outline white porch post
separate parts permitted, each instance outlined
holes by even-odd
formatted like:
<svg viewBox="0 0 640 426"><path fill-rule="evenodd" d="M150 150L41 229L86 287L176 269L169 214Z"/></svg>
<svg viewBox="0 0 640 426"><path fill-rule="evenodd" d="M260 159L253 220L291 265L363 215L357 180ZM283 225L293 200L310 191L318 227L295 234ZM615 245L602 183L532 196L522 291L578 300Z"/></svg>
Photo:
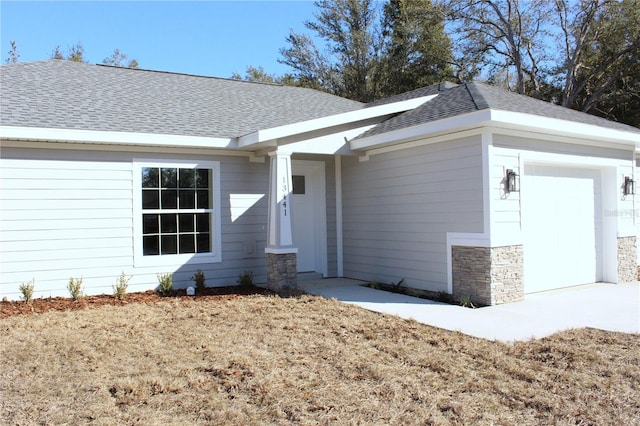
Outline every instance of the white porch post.
<svg viewBox="0 0 640 426"><path fill-rule="evenodd" d="M270 170L269 183L267 245L265 252L267 256L267 284L269 288L276 290L297 287L297 249L293 245L291 219L292 184L291 167L291 153L270 152Z"/></svg>
<svg viewBox="0 0 640 426"><path fill-rule="evenodd" d="M341 156L337 155L335 157L335 173L336 221L336 237L337 255L336 253L337 261L337 277L344 277L343 267L344 263L343 258L343 226L342 203L342 175Z"/></svg>

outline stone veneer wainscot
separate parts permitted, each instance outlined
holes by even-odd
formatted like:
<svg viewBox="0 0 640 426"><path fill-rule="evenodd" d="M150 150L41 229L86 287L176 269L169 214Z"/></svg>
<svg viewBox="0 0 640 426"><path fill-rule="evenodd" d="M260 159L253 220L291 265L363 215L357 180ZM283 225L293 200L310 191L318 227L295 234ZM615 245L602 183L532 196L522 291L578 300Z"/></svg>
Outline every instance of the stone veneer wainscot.
<svg viewBox="0 0 640 426"><path fill-rule="evenodd" d="M459 300L469 298L472 303L479 305L493 305L524 300L523 263L523 253L521 245L498 247L478 247L452 246L452 273L453 295L454 299Z"/></svg>
<svg viewBox="0 0 640 426"><path fill-rule="evenodd" d="M620 283L636 281L638 276L636 253L636 236L628 236L626 237L617 237L617 260L618 282Z"/></svg>
<svg viewBox="0 0 640 426"><path fill-rule="evenodd" d="M296 253L289 253L281 254L267 253L267 287L272 290L277 291L288 289L297 289L297 257Z"/></svg>

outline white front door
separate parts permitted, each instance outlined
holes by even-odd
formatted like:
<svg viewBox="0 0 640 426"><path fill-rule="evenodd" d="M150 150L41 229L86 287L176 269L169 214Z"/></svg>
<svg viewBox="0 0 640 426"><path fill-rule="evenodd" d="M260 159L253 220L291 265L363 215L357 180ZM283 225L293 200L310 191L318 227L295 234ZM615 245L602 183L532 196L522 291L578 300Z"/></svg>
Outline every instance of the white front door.
<svg viewBox="0 0 640 426"><path fill-rule="evenodd" d="M522 216L525 293L541 291L600 281L602 277L602 241L601 176L598 170L550 166L544 165L525 165L521 183Z"/></svg>
<svg viewBox="0 0 640 426"><path fill-rule="evenodd" d="M298 250L297 259L297 272L318 272L326 275L326 219L325 180L324 162L314 161L300 161L292 160L292 221L293 243Z"/></svg>

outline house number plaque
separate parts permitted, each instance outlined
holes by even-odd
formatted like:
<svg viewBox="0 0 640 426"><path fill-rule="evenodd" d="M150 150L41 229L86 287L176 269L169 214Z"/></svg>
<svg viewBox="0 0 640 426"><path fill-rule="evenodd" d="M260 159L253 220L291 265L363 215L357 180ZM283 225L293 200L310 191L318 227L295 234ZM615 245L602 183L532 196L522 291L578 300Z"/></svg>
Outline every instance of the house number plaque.
<svg viewBox="0 0 640 426"><path fill-rule="evenodd" d="M282 179L281 192L282 190L281 197L282 200L281 209L283 216L287 216L288 200L289 187L288 186L288 180L286 176L283 176Z"/></svg>

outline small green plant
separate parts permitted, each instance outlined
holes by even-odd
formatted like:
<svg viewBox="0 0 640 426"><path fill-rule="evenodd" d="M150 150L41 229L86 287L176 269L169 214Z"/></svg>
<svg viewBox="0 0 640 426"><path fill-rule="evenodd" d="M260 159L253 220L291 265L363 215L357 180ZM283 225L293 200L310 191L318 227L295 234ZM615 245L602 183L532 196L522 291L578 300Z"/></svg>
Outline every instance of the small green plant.
<svg viewBox="0 0 640 426"><path fill-rule="evenodd" d="M197 294L203 294L206 288L206 284L205 283L206 279L205 275L202 270L198 269L194 274L194 275L190 277L190 280L194 281L196 289Z"/></svg>
<svg viewBox="0 0 640 426"><path fill-rule="evenodd" d="M30 304L32 301L34 289L34 279L32 279L32 280L26 283L21 283L19 287L19 289L22 294L22 299L26 302L24 303Z"/></svg>
<svg viewBox="0 0 640 426"><path fill-rule="evenodd" d="M127 277L123 271L119 278L116 281L115 285L113 285L114 295L115 293L116 298L121 300L125 298L127 293L128 283L132 276Z"/></svg>
<svg viewBox="0 0 640 426"><path fill-rule="evenodd" d="M460 305L466 308L470 308L474 309L476 308L474 304L472 302L469 296L464 296L460 301Z"/></svg>
<svg viewBox="0 0 640 426"><path fill-rule="evenodd" d="M380 282L379 284L376 280L372 280L369 284L369 287L373 289L379 289L380 287Z"/></svg>
<svg viewBox="0 0 640 426"><path fill-rule="evenodd" d="M159 290L162 295L166 297L172 295L173 285L173 279L171 273L163 273L161 274L157 274L158 279L159 283Z"/></svg>
<svg viewBox="0 0 640 426"><path fill-rule="evenodd" d="M391 283L391 287L396 291L398 291L404 283L404 278L402 279L396 283L394 282Z"/></svg>
<svg viewBox="0 0 640 426"><path fill-rule="evenodd" d="M237 284L241 286L248 286L253 285L253 275L252 271L248 270L240 274L240 275L237 281Z"/></svg>
<svg viewBox="0 0 640 426"><path fill-rule="evenodd" d="M84 297L83 284L83 278L81 277L78 279L71 277L67 286L67 288L71 296L74 301L78 301Z"/></svg>

